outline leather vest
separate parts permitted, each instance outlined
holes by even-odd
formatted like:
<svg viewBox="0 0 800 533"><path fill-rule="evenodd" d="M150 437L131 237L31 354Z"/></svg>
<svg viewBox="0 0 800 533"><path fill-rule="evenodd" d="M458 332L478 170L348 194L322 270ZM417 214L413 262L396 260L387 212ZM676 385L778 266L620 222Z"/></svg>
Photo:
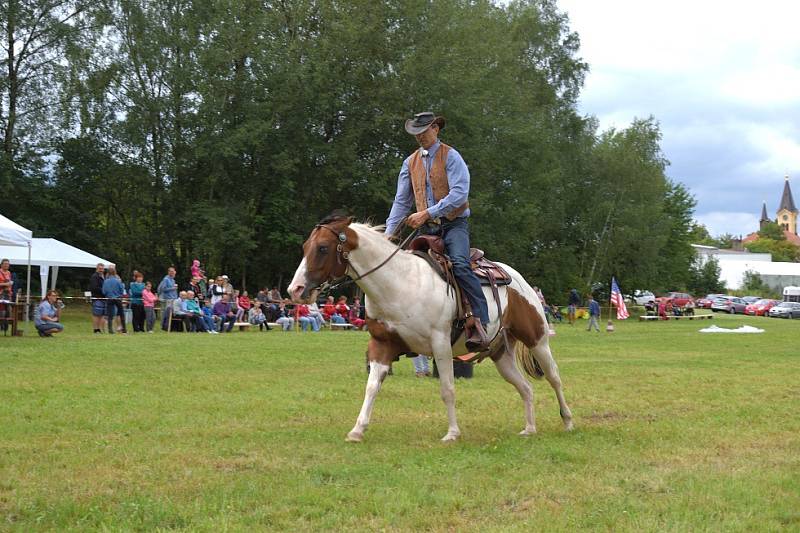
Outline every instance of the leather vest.
<svg viewBox="0 0 800 533"><path fill-rule="evenodd" d="M447 157L451 147L441 142L431 164L430 177L430 183L434 199L437 203L449 193L449 185L446 170ZM425 165L420 150L416 150L409 159L408 165L417 211L422 211L428 208L427 202ZM463 213L468 207L470 203L466 202L445 216L449 220L453 220Z"/></svg>

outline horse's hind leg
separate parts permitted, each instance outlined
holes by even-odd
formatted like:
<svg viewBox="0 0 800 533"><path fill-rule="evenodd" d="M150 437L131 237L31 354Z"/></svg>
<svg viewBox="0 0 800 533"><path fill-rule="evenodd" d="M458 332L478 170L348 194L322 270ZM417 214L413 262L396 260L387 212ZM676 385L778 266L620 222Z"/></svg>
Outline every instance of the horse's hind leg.
<svg viewBox="0 0 800 533"><path fill-rule="evenodd" d="M514 351L515 342L509 334L508 350L503 351L501 356L494 361L499 374L507 381L514 386L515 386L521 397L524 405L526 424L525 429L520 432L520 435L531 435L536 433L533 399L533 390L531 385L519 370L515 362Z"/></svg>
<svg viewBox="0 0 800 533"><path fill-rule="evenodd" d="M573 429L572 413L567 404L563 393L563 389L557 364L552 356L548 342L545 342L533 348L533 353L536 360L544 373L545 378L546 378L555 392L559 404L561 417L564 424L565 430L570 431Z"/></svg>

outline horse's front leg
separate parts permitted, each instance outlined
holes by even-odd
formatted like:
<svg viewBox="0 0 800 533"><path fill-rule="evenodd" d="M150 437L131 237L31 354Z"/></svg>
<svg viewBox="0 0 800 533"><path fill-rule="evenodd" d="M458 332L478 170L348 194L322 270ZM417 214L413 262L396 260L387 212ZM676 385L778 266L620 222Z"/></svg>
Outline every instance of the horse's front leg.
<svg viewBox="0 0 800 533"><path fill-rule="evenodd" d="M448 419L448 432L441 440L444 442L452 442L457 440L461 433L457 423L455 404L455 393L452 349L450 345L449 339L444 339L434 344L434 355L439 375L441 396L446 406Z"/></svg>
<svg viewBox="0 0 800 533"><path fill-rule="evenodd" d="M367 353L369 368L369 374L363 404L355 425L351 431L347 434L346 440L349 442L361 442L370 420L371 415L375 399L381 387L383 381L386 377L391 369L390 360L385 357L381 357L385 351L380 343L373 338L370 341Z"/></svg>

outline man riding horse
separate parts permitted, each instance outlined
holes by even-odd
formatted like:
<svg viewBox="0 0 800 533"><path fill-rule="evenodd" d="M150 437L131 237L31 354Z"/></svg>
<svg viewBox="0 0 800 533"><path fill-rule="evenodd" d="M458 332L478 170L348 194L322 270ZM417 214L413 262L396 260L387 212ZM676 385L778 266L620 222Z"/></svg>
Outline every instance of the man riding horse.
<svg viewBox="0 0 800 533"><path fill-rule="evenodd" d="M446 252L452 262L454 275L461 289L465 293L476 319L466 342L466 348L473 352L486 351L489 347L489 340L485 331L489 321L487 302L478 278L470 267L469 258L470 251L468 218L470 214L468 199L470 183L470 175L466 164L460 154L453 148L439 141L438 134L445 126L445 119L430 112L422 112L405 121L405 130L416 137L420 147L403 162L398 178L397 191L390 214L386 222L386 234L392 236L398 231L404 217L416 206L416 212L406 218L406 224L424 234L440 235L444 242Z"/></svg>

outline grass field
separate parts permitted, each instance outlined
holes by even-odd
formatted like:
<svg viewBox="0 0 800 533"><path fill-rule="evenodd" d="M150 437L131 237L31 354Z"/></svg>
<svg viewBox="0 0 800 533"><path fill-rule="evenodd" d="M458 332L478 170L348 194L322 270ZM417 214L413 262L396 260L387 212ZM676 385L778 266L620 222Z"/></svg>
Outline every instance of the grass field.
<svg viewBox="0 0 800 533"><path fill-rule="evenodd" d="M760 335L702 335L696 331L710 322L621 323L613 334L588 332L561 324L552 342L577 429L564 433L555 398L546 382L535 382L538 435L527 439L516 435L524 426L520 397L498 375L490 362L477 366L474 379L457 382L457 401L462 440L451 446L439 442L447 427L436 380L414 378L410 360L401 360L381 392L364 444L344 443L362 402L365 380L363 361L366 332L285 333L237 332L231 335L175 334L92 336L87 319L67 319L65 336L46 340L33 336L0 339L0 531L67 530L303 531L322 530L572 531L582 529L613 531L800 531L800 321L719 316L711 323L729 327L750 323L767 329Z"/></svg>

